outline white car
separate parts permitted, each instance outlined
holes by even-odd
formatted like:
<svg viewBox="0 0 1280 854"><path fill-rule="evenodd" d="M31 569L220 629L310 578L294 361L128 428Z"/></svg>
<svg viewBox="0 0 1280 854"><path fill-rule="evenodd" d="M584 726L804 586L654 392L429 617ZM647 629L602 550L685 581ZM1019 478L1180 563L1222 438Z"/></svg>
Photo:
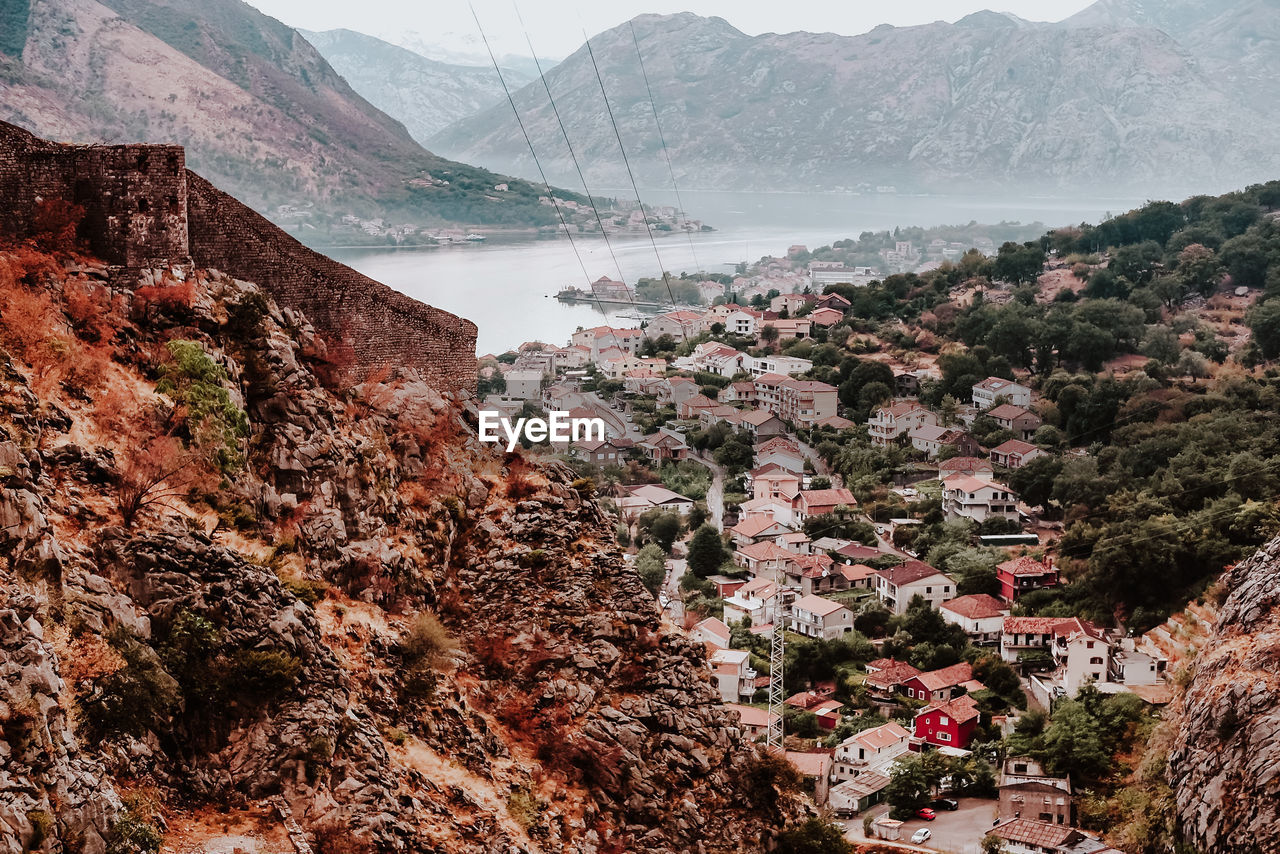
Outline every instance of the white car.
<svg viewBox="0 0 1280 854"><path fill-rule="evenodd" d="M932 834L929 828L920 828L912 835L911 840L912 843L922 843L930 839Z"/></svg>

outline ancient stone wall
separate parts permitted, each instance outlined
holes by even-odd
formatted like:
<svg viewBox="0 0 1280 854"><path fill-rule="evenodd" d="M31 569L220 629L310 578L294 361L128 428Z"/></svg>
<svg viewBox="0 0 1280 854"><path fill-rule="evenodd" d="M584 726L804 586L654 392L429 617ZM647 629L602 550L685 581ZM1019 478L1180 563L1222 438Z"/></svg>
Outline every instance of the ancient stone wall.
<svg viewBox="0 0 1280 854"><path fill-rule="evenodd" d="M333 346L330 351L345 374L356 379L384 366L415 368L438 387L452 391L475 390L475 324L413 300L307 248L244 205L186 169L183 148L163 145L73 146L47 142L15 126L0 122L0 235L29 237L41 201L61 199L85 208L79 231L93 253L114 266L137 269L190 258L198 266L215 268L260 285L282 304L304 312Z"/></svg>
<svg viewBox="0 0 1280 854"><path fill-rule="evenodd" d="M0 228L21 238L30 234L39 202L64 199L85 209L79 232L94 254L111 264L138 269L156 262L186 257L188 244L184 150L180 146L158 145L87 146L56 145L39 139L7 124L0 131Z"/></svg>
<svg viewBox="0 0 1280 854"><path fill-rule="evenodd" d="M384 366L417 368L430 382L448 390L474 390L476 378L475 344L477 327L471 322L419 302L303 246L260 215L194 173L188 172L188 208L191 256L199 266L212 267L261 285L280 303L303 311L317 328L353 351L358 374Z"/></svg>

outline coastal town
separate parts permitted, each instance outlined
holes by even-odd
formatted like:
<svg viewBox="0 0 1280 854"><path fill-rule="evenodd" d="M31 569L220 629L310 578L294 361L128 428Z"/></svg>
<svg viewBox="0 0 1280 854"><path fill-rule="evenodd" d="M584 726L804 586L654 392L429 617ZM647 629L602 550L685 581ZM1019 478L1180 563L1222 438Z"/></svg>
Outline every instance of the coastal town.
<svg viewBox="0 0 1280 854"><path fill-rule="evenodd" d="M617 515L617 538L670 621L706 648L708 674L747 732L763 742L781 722L787 755L817 806L839 820L849 840L884 840L936 850L1096 854L1117 851L1081 826L1082 800L1103 772L1045 758L1060 720L1120 719L1128 727L1155 720L1215 618L1213 598L1202 597L1140 631L1110 624L1063 598L1064 521L1043 482L1092 450L1063 441L1056 404L1041 397L1032 373L989 358L992 373L956 378L955 352L900 347L865 322L865 302L909 268L912 280L987 257L996 247L893 241L874 267L813 259L805 246L792 246L786 258L765 258L744 276L695 283L700 305L669 306L637 327L580 328L562 347L536 341L480 360L483 406L513 417L552 409L605 420L607 438L542 448L571 464ZM1060 288L1081 291L1095 271L1042 252L1029 279L1051 299ZM949 292L951 303L1009 305L1019 285L987 281L984 289L966 281ZM589 295L620 304L636 298L629 286L602 277ZM1146 357L1117 354L1098 374L1113 379L1148 364ZM775 633L785 636L785 659L769 658ZM769 703L771 685L785 698L780 710ZM1023 250L1008 242L999 258Z"/></svg>

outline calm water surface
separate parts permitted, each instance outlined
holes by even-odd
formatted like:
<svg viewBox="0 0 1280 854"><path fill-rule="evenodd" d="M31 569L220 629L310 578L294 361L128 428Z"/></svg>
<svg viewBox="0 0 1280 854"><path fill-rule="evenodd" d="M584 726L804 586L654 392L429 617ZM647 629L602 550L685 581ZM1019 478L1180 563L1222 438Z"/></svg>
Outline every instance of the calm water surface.
<svg viewBox="0 0 1280 854"><path fill-rule="evenodd" d="M1100 220L1108 213L1120 213L1143 203L1142 199L1059 199L1055 198L985 199L934 196L713 193L683 193L684 205L691 215L713 225L718 231L693 236L669 235L659 237L657 257L647 237L612 237L612 256L601 238L576 238L581 265L568 240L504 239L466 246L412 249L328 250L329 254L361 272L419 300L474 321L479 326L478 353L500 352L532 339L563 345L576 328L604 323L604 315L592 305L564 305L553 298L556 291L605 275L632 283L639 277L687 271L731 272L733 264L767 255L783 255L788 246L799 243L812 248L869 231L901 226L1040 221L1048 227ZM645 193L646 204L673 204L670 194ZM615 317L633 310L625 306L610 312L620 326L635 322Z"/></svg>

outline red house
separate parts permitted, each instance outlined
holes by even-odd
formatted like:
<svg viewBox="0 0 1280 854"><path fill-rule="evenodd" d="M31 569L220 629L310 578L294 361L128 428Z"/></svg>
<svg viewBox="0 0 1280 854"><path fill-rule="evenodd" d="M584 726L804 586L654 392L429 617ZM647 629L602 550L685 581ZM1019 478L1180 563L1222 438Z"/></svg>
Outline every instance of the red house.
<svg viewBox="0 0 1280 854"><path fill-rule="evenodd" d="M971 665L965 661L948 667L919 674L906 680L902 686L907 697L930 702L945 702L960 693L958 689L962 687L967 691L980 690L985 686L974 680Z"/></svg>
<svg viewBox="0 0 1280 854"><path fill-rule="evenodd" d="M914 721L914 736L933 746L965 749L975 734L979 721L979 714L974 700L967 694L944 703L935 703L920 711Z"/></svg>
<svg viewBox="0 0 1280 854"><path fill-rule="evenodd" d="M1058 585L1058 571L1048 562L1043 563L1025 555L1002 563L997 566L997 574L1001 589L1001 597L1006 601L1013 602L1018 596L1034 590Z"/></svg>

